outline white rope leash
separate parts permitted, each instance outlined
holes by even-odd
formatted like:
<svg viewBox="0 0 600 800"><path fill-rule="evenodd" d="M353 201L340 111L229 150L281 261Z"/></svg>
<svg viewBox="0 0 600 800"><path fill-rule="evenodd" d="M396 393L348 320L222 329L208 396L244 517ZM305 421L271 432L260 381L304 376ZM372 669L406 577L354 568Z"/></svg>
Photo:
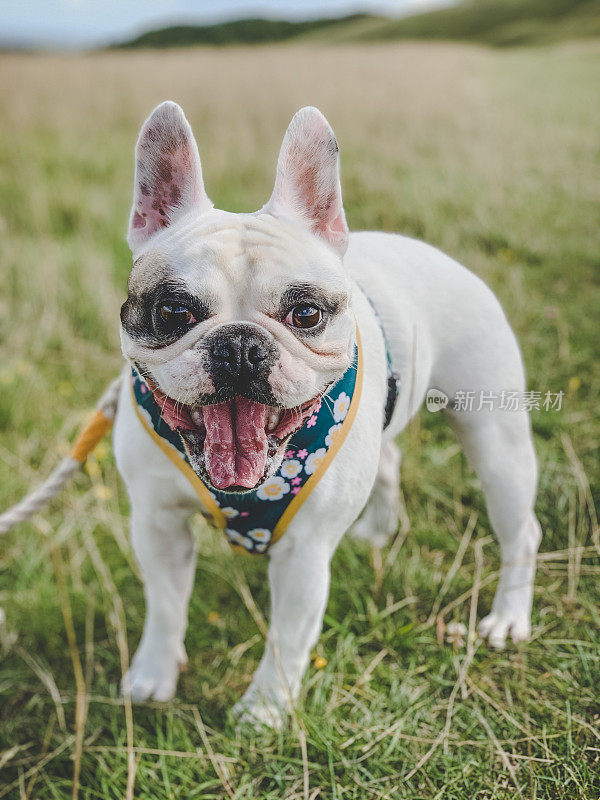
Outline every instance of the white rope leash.
<svg viewBox="0 0 600 800"><path fill-rule="evenodd" d="M28 519L48 504L52 498L59 494L71 477L84 462L89 453L111 426L117 411L119 391L122 379L120 376L111 383L97 404L95 418L81 433L70 455L63 459L44 483L15 505L0 515L0 534L6 533L16 525Z"/></svg>
<svg viewBox="0 0 600 800"><path fill-rule="evenodd" d="M119 393L123 378L122 374L110 383L104 393L100 398L96 405L96 409L100 411L108 418L114 420L118 406Z"/></svg>
<svg viewBox="0 0 600 800"><path fill-rule="evenodd" d="M54 470L46 481L17 504L0 515L0 533L6 533L16 525L28 519L41 509L55 496L59 493L80 465L78 461L69 456L64 458Z"/></svg>

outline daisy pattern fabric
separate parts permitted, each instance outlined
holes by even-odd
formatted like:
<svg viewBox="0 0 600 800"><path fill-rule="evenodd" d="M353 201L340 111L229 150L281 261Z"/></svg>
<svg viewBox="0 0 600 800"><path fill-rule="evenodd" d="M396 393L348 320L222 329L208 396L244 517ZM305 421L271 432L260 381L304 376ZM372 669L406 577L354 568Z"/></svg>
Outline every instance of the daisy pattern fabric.
<svg viewBox="0 0 600 800"><path fill-rule="evenodd" d="M147 385L136 370L132 369L132 396L136 412L143 426L170 459L186 476L195 488L215 525L223 530L230 543L250 553L263 553L283 535L295 512L310 493L335 455L353 422L362 389L362 356L358 330L352 363L340 380L322 397L314 412L299 430L291 436L281 465L277 472L254 490L243 494L209 490L193 470L188 460L179 434L168 426L161 416L159 407Z"/></svg>

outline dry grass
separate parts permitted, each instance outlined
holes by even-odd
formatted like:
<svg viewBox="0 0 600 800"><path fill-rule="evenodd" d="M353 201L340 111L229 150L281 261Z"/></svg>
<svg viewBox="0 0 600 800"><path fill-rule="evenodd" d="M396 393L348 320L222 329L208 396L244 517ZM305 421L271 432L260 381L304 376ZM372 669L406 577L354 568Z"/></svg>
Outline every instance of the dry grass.
<svg viewBox="0 0 600 800"><path fill-rule="evenodd" d="M16 500L54 464L103 386L120 367L117 322L130 260L123 236L130 200L134 143L139 125L155 103L168 97L182 103L197 134L209 195L223 208L248 211L262 204L270 192L280 139L291 114L302 104L317 104L331 120L341 145L346 206L351 227L396 230L427 239L466 263L495 288L520 338L532 389L566 391L563 412L533 415L542 476L537 510L546 534L539 563L533 643L501 654L489 653L477 638L445 642L445 624L457 619L472 627L491 602L497 553L475 481L440 419L421 417L405 435L404 490L410 525L382 557L348 541L335 558L332 592L318 653L329 662L308 672L302 709L291 730L282 736L242 737L228 724L225 713L247 684L261 652L260 619L267 606L264 561L237 561L221 541L203 531L188 642L190 665L173 705L126 708L117 699L118 678L141 632L144 601L127 537L127 504L107 445L99 449L71 491L34 525L23 526L2 541L0 600L7 614L0 671L0 797L21 798L380 798L592 798L600 794L598 553L599 427L595 406L600 390L597 343L598 277L598 153L600 45L590 43L502 53L466 46L412 44L331 49L306 47L75 56L1 56L0 127L0 508Z"/></svg>

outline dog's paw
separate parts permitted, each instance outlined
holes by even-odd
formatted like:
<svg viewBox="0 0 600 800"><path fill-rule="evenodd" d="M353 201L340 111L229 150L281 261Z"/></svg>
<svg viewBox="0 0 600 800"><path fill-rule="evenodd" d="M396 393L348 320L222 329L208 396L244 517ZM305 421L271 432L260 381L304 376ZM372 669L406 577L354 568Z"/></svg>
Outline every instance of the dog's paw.
<svg viewBox="0 0 600 800"><path fill-rule="evenodd" d="M250 688L238 703L232 708L231 712L237 724L248 725L256 729L267 727L273 730L278 731L282 729L287 719L287 712L283 706L259 691Z"/></svg>
<svg viewBox="0 0 600 800"><path fill-rule="evenodd" d="M122 679L121 686L121 695L130 695L132 702L143 702L149 700L164 702L171 700L175 694L179 673L186 663L185 652L178 651L172 652L168 648L154 649L142 645L135 654L130 668Z"/></svg>
<svg viewBox="0 0 600 800"><path fill-rule="evenodd" d="M513 610L509 613L492 612L481 620L478 627L480 635L488 640L489 644L496 649L500 650L504 648L509 633L514 643L528 640L531 632L530 615L528 612L518 612Z"/></svg>

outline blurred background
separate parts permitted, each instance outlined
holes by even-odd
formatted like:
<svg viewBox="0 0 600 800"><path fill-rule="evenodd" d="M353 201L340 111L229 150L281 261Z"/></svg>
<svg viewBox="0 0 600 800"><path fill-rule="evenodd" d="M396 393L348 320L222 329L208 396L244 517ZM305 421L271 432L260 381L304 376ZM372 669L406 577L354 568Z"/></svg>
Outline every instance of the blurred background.
<svg viewBox="0 0 600 800"><path fill-rule="evenodd" d="M256 3L234 0L3 2L0 29L0 510L14 503L52 470L101 392L122 366L117 325L131 261L124 237L132 193L134 145L140 125L157 103L168 98L181 103L197 137L208 194L218 207L244 212L261 207L271 192L280 140L293 113L304 104L317 105L332 123L340 145L345 208L351 229L379 228L425 239L471 268L495 290L521 343L531 391L564 392L561 410L532 412L541 475L537 513L544 529L537 580L532 643L497 654L463 630L490 609L499 559L476 480L440 417L423 412L402 436L404 509L395 543L382 552L344 541L334 560L331 597L297 717L286 734L242 737L227 718L227 710L245 689L263 650L262 622L268 611L265 561L235 557L216 534L197 523L198 571L186 643L190 661L173 704L129 707L118 699L118 681L142 633L144 595L128 540L128 504L106 439L69 490L42 515L1 539L0 554L0 798L434 798L586 798L600 795L598 683L600 679L599 393L598 311L600 307L599 163L600 9L599 0L472 0L468 2L301 0Z"/></svg>

